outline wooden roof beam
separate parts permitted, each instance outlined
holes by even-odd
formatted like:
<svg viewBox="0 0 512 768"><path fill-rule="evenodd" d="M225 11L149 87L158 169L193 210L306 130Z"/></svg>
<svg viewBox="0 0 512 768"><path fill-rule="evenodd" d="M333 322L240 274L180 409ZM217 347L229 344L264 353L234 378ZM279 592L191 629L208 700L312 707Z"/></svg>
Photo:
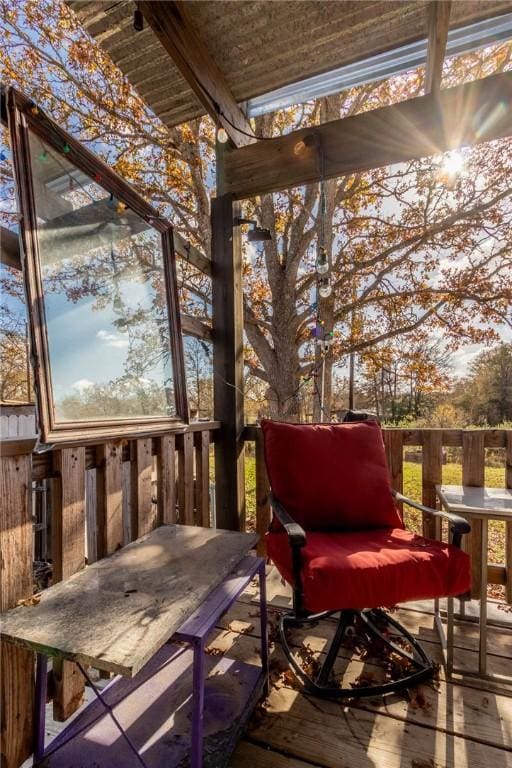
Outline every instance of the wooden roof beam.
<svg viewBox="0 0 512 768"><path fill-rule="evenodd" d="M512 72L505 72L438 92L309 128L305 128L274 139L227 152L225 158L225 191L239 199L320 181L318 146L323 146L326 179L438 154L465 145L472 145L512 135Z"/></svg>
<svg viewBox="0 0 512 768"><path fill-rule="evenodd" d="M252 134L251 126L235 99L222 73L210 55L191 22L185 2L175 1L160 2L152 0L145 0L138 4L147 22L194 92L200 102L215 122L224 128L234 145L238 147L244 146L255 141L246 134Z"/></svg>
<svg viewBox="0 0 512 768"><path fill-rule="evenodd" d="M428 17L428 37L427 60L425 74L425 94L439 92L441 84L443 65L445 56L450 22L451 0L433 0L429 4L427 11Z"/></svg>

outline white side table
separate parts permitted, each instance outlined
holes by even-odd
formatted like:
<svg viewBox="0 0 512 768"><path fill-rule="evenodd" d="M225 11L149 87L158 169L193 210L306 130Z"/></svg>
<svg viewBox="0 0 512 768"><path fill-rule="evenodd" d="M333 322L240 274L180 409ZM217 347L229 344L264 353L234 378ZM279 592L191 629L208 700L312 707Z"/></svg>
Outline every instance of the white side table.
<svg viewBox="0 0 512 768"><path fill-rule="evenodd" d="M487 668L487 588L488 566L488 524L490 520L512 521L512 490L495 488L448 485L437 485L436 491L442 505L446 511L466 517L469 521L473 518L482 520L482 531L480 557L481 565L479 632L479 657L478 676L499 680L503 682L512 683L512 677L488 673ZM453 598L448 598L448 629L446 646L448 673L454 672L453 665Z"/></svg>

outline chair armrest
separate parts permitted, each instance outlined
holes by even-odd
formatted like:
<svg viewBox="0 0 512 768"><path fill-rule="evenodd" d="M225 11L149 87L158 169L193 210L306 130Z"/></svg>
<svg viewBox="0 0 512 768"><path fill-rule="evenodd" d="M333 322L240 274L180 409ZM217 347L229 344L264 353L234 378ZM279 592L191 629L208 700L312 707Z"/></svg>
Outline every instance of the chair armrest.
<svg viewBox="0 0 512 768"><path fill-rule="evenodd" d="M443 510L437 510L414 501L404 496L398 492L392 489L392 493L396 501L404 503L431 516L447 520L450 524L450 530L452 534L452 543L456 546L460 548L462 535L469 533L471 531L471 527L469 523L465 518Z"/></svg>
<svg viewBox="0 0 512 768"><path fill-rule="evenodd" d="M293 519L271 492L269 495L269 500L272 510L276 517L283 527L288 537L292 547L303 547L306 543L306 534L303 528L297 523Z"/></svg>

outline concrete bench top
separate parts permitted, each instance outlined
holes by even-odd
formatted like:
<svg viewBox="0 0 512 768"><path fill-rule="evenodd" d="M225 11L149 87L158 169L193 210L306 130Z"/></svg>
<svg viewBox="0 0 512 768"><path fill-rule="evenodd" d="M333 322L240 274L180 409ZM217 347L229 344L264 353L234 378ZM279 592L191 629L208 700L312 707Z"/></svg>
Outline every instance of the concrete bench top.
<svg viewBox="0 0 512 768"><path fill-rule="evenodd" d="M44 591L38 604L14 608L0 615L0 638L50 656L57 656L130 677L134 676L236 566L257 541L257 535L190 526L173 525L159 527L149 534Z"/></svg>

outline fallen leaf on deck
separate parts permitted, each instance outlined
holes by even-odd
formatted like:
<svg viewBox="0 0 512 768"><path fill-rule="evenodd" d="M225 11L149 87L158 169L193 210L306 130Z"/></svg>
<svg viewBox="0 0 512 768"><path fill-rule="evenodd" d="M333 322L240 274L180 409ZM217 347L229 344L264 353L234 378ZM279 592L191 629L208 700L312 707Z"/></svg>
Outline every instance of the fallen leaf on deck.
<svg viewBox="0 0 512 768"><path fill-rule="evenodd" d="M39 604L41 597L41 593L37 593L29 598L18 600L16 604L17 606L21 606L30 607Z"/></svg>
<svg viewBox="0 0 512 768"><path fill-rule="evenodd" d="M431 705L427 700L421 688L417 688L409 689L407 691L410 705L412 709L421 709L426 710L430 709Z"/></svg>
<svg viewBox="0 0 512 768"><path fill-rule="evenodd" d="M219 656L224 655L224 651L219 648L210 646L205 648L205 652L207 655L214 656Z"/></svg>

